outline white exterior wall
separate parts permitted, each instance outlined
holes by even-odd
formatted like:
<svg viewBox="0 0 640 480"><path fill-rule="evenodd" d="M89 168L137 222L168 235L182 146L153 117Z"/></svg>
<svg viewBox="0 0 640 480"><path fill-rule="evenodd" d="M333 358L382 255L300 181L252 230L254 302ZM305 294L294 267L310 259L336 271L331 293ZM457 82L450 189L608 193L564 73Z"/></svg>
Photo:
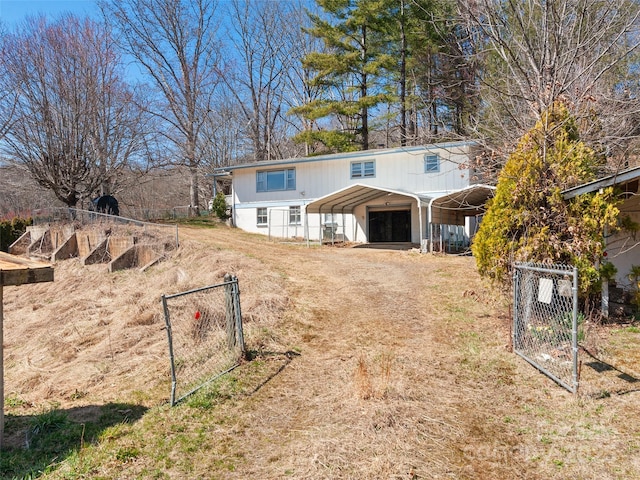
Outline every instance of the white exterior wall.
<svg viewBox="0 0 640 480"><path fill-rule="evenodd" d="M617 286L629 290L635 288L628 277L630 270L633 265L640 265L640 234L636 238L628 232L622 231L608 238L606 247L607 259L617 268L616 281ZM634 195L625 200L620 209L620 216L629 216L632 222L640 224L640 197Z"/></svg>
<svg viewBox="0 0 640 480"><path fill-rule="evenodd" d="M301 206L302 225L291 228L279 228L287 233L286 237L305 237L305 205L323 196L357 183L416 194L440 193L462 189L470 185L470 171L468 167L470 146L466 142L446 145L436 145L424 147L411 147L404 149L375 150L285 161L266 162L231 168L233 181L232 204L234 225L244 230L265 235L270 234L268 226L257 226L257 208L287 209L292 206ZM411 206L412 242L420 243L419 218L416 201L410 197L399 196L395 198L385 198L357 207L353 215L338 215L339 233L344 232L347 241L365 242L367 238L367 207ZM296 190L257 192L256 175L257 171L296 168ZM375 161L375 177L351 179L351 162ZM309 238L316 241L320 238L322 216L311 213L308 217ZM424 173L424 155L435 155L440 156L440 168L438 172ZM423 236L426 235L427 213L423 207Z"/></svg>

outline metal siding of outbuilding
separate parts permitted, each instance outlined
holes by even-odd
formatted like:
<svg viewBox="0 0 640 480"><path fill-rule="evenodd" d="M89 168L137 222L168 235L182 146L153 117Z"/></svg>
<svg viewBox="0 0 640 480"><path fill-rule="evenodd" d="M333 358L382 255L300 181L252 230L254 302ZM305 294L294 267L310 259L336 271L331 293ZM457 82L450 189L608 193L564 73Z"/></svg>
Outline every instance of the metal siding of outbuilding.
<svg viewBox="0 0 640 480"><path fill-rule="evenodd" d="M639 195L640 167L634 167L594 181L568 189L562 192L565 200L570 200L578 196L595 192L608 187L614 186L623 189L623 202L620 206L620 215L628 215L632 221L640 223L640 199ZM628 277L632 265L640 265L640 246L635 238L628 232L621 231L606 238L607 261L611 262L617 269L616 280L617 285L626 289L635 288L631 283Z"/></svg>
<svg viewBox="0 0 640 480"><path fill-rule="evenodd" d="M633 290L637 287L632 284L628 276L633 265L640 265L640 246L638 243L640 239L634 238L634 234L627 231L620 231L606 238L606 244L607 260L613 264L617 269L616 279L616 284L629 290ZM635 191L627 191L623 203L619 206L620 212L620 218L628 216L630 221L640 224L640 198L636 183Z"/></svg>

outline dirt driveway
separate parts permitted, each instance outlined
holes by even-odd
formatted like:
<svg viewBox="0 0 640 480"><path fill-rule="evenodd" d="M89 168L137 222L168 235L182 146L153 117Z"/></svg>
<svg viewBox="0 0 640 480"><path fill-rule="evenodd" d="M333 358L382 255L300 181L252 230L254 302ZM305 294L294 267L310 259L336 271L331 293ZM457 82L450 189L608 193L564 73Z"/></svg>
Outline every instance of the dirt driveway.
<svg viewBox="0 0 640 480"><path fill-rule="evenodd" d="M636 461L629 461L622 451L637 447L635 429L619 417L638 410L629 396L611 399L606 405L589 398L577 398L565 392L508 351L509 322L504 305L483 289L471 257L438 257L407 252L357 248L310 249L274 244L259 246L233 238L233 248L254 256L283 275L291 304L286 314L281 341L301 353L271 382L238 407L239 422L229 431L219 432L239 459L234 473L226 472L223 478L490 478L633 478L640 472ZM191 231L184 234L205 243L216 240Z"/></svg>

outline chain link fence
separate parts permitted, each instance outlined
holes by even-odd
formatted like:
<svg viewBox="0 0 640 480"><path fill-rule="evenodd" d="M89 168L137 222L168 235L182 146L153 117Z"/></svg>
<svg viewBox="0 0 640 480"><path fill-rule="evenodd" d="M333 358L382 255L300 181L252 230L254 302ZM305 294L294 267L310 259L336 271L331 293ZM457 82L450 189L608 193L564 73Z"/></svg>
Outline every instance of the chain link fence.
<svg viewBox="0 0 640 480"><path fill-rule="evenodd" d="M223 283L204 287L176 294L162 296L162 300L168 339L172 384L170 401L172 406L217 378L238 366L245 353L238 279L227 273Z"/></svg>
<svg viewBox="0 0 640 480"><path fill-rule="evenodd" d="M178 225L161 224L141 221L124 217L97 212L72 208L51 208L32 211L33 226L45 226L54 224L61 225L68 225L76 230L107 229L111 235L130 235L135 234L139 237L136 242L141 244L160 245L171 249L179 247Z"/></svg>
<svg viewBox="0 0 640 480"><path fill-rule="evenodd" d="M576 393L578 388L578 343L584 334L577 309L578 275L577 268L563 265L545 265L522 263L514 263L514 272L513 350L516 353L569 391Z"/></svg>
<svg viewBox="0 0 640 480"><path fill-rule="evenodd" d="M269 240L295 239L302 239L306 238L306 231L301 214L300 206L293 209L288 209L272 208L268 209L268 236Z"/></svg>

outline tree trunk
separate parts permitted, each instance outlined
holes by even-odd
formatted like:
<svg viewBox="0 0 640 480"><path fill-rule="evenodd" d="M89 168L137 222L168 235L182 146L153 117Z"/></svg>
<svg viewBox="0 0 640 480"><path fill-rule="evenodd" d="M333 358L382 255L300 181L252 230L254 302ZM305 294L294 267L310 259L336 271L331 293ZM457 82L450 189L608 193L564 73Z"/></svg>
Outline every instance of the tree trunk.
<svg viewBox="0 0 640 480"><path fill-rule="evenodd" d="M401 146L405 146L407 143L407 123L406 100L406 55L407 43L405 31L405 21L404 0L401 0L401 12L400 23L401 45L400 78L400 140Z"/></svg>
<svg viewBox="0 0 640 480"><path fill-rule="evenodd" d="M368 107L363 103L361 111L361 117L362 115L361 124L362 146L363 150L368 150L369 146L368 117ZM367 36L366 26L362 26L362 33L361 43L362 53L362 66L363 70L366 63L367 51ZM367 96L367 74L363 71L361 75L361 84L360 101L364 100Z"/></svg>
<svg viewBox="0 0 640 480"><path fill-rule="evenodd" d="M189 216L199 216L199 203L198 180L198 170L196 166L192 166L189 168L190 176L190 197Z"/></svg>

